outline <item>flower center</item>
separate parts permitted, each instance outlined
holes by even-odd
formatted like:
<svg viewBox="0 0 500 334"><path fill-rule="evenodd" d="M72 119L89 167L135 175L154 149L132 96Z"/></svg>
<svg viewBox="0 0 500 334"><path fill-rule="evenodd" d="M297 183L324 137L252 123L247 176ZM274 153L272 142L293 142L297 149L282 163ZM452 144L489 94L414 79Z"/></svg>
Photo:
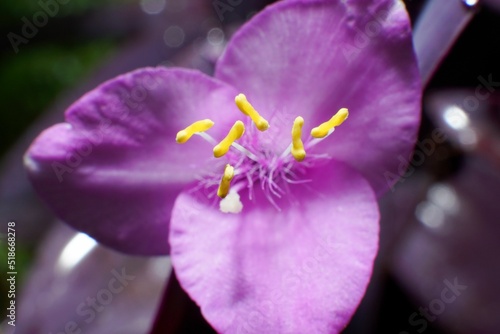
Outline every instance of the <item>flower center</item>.
<svg viewBox="0 0 500 334"><path fill-rule="evenodd" d="M206 132L216 124L211 119L206 119L195 122L177 133L176 140L178 144L184 144L195 134L200 136L214 146L213 153L215 158L226 157L227 161L222 177L218 183L217 196L221 197L220 206L221 211L229 213L240 213L243 207L238 192L244 187L249 188L249 198L253 198L253 186L259 183L269 201L279 210L281 210L272 197L280 198L286 193L282 186L290 184L308 182L308 180L300 180L298 174L304 173L304 169L308 166L308 162L319 158L328 158L328 155L309 155L307 160L305 152L332 134L335 128L343 123L349 114L347 108L342 108L327 121L312 129L310 135L305 144L302 140L302 128L305 120L300 116L296 117L292 125L291 142L285 151L280 155L262 148L259 143L257 134L253 131L242 139L246 128L244 123L240 120L236 121L229 131L225 138L218 142ZM269 123L249 102L244 94L238 94L235 98L236 105L242 113L250 118L257 130L264 132L270 127ZM235 142L241 139L242 144ZM253 124L247 123L247 128Z"/></svg>

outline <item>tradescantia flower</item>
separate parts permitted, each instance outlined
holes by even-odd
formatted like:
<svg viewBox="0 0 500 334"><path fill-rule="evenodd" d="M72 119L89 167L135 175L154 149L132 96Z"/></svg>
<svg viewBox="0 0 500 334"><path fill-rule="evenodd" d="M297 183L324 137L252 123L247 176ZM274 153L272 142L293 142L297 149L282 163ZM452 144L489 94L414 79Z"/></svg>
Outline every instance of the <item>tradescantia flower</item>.
<svg viewBox="0 0 500 334"><path fill-rule="evenodd" d="M345 327L365 292L378 246L379 216L376 197L392 185L384 175L397 174L400 155L408 157L416 138L420 107L420 82L412 47L409 20L401 2L388 0L314 1L289 1L273 4L254 17L235 34L217 64L214 78L191 69L143 68L108 81L74 103L66 112L66 123L56 125L42 133L27 151L25 162L35 189L61 219L106 245L124 252L146 255L169 254L181 286L199 304L206 319L219 333L337 333Z"/></svg>

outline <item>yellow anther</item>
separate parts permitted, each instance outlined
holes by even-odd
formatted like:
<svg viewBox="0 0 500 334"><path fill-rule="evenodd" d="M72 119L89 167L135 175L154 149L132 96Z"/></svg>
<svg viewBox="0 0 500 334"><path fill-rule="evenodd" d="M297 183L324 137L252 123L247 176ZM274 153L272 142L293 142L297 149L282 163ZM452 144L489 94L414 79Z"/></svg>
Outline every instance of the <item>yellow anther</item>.
<svg viewBox="0 0 500 334"><path fill-rule="evenodd" d="M313 128L311 131L311 136L315 138L322 138L328 135L329 132L336 127L342 124L347 118L349 114L347 108L342 108L328 121L323 123L317 127Z"/></svg>
<svg viewBox="0 0 500 334"><path fill-rule="evenodd" d="M268 129L269 125L268 121L261 116L248 101L244 94L240 94L235 97L235 102L240 111L246 115L250 117L260 131L264 131Z"/></svg>
<svg viewBox="0 0 500 334"><path fill-rule="evenodd" d="M224 198L228 195L230 188L230 183L234 176L234 168L228 164L226 164L223 176L222 176L220 184L218 189L217 194L220 198Z"/></svg>
<svg viewBox="0 0 500 334"><path fill-rule="evenodd" d="M304 119L303 118L299 116L294 121L292 131L292 142L291 153L295 160L299 162L305 159L306 154L303 143L301 139L302 127L304 123Z"/></svg>
<svg viewBox="0 0 500 334"><path fill-rule="evenodd" d="M245 131L245 128L243 122L238 120L234 124L230 130L228 134L219 144L214 147L213 151L214 157L218 158L221 157L227 153L230 147L233 142L241 137Z"/></svg>
<svg viewBox="0 0 500 334"><path fill-rule="evenodd" d="M186 142L196 133L200 132L204 132L211 128L214 124L214 122L209 119L205 119L203 120L197 121L193 123L187 127L183 130L179 131L176 136L176 141L181 144Z"/></svg>

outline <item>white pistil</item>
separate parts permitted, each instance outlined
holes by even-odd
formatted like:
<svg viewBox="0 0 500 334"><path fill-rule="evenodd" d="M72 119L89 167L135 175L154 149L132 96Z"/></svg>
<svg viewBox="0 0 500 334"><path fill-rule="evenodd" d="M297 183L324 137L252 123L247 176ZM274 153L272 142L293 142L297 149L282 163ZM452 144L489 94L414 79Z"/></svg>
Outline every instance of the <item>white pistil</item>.
<svg viewBox="0 0 500 334"><path fill-rule="evenodd" d="M241 212L243 208L243 205L240 199L239 195L236 191L231 189L226 197L220 201L219 205L220 207L220 211L224 213L231 213L236 214Z"/></svg>

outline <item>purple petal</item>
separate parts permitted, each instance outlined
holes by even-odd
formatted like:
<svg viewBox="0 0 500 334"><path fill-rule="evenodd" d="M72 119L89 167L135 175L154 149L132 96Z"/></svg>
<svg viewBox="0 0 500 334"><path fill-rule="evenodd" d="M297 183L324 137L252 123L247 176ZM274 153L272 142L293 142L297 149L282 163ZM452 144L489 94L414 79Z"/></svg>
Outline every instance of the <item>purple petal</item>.
<svg viewBox="0 0 500 334"><path fill-rule="evenodd" d="M345 1L284 1L271 6L256 16L235 34L217 65L216 77L226 81L247 95L248 99L271 123L270 133L276 136L274 143L279 153L290 143L289 132L294 118L299 115L305 118L304 132L308 133L310 129L329 119L339 108L346 107L350 112L350 117L337 131L335 135L317 146L317 152L328 152L338 160L344 161L361 171L378 193L384 192L395 180L386 180L388 172L398 175L399 155L407 160L415 141L420 117L421 88L417 65L412 47L410 24L403 3L388 0L376 1Z"/></svg>
<svg viewBox="0 0 500 334"><path fill-rule="evenodd" d="M300 185L290 185L290 195L276 203L283 209L280 213L267 200L259 187L255 188L255 201L248 200L248 193L242 191L241 196L244 207L241 214L223 214L206 199L196 193L184 191L177 199L172 215L170 237L172 263L182 286L201 307L204 316L219 333L337 333L343 329L350 319L362 297L369 280L378 246L379 214L375 196L370 186L359 173L342 163L334 162L311 172L312 182ZM207 253L212 254L212 262L205 261Z"/></svg>
<svg viewBox="0 0 500 334"><path fill-rule="evenodd" d="M210 129L213 136L220 137L232 120L229 111L234 108L235 91L230 87L196 71L158 69L148 68L129 73L107 82L84 96L70 107L66 113L67 123L56 125L42 133L34 142L26 154L25 163L35 189L61 219L77 229L89 234L103 244L124 252L138 254L168 254L168 226L171 209L175 198L186 183L192 181L198 173L214 165L210 145L197 136L187 143L179 146L175 141L175 133L198 119L227 117Z"/></svg>

